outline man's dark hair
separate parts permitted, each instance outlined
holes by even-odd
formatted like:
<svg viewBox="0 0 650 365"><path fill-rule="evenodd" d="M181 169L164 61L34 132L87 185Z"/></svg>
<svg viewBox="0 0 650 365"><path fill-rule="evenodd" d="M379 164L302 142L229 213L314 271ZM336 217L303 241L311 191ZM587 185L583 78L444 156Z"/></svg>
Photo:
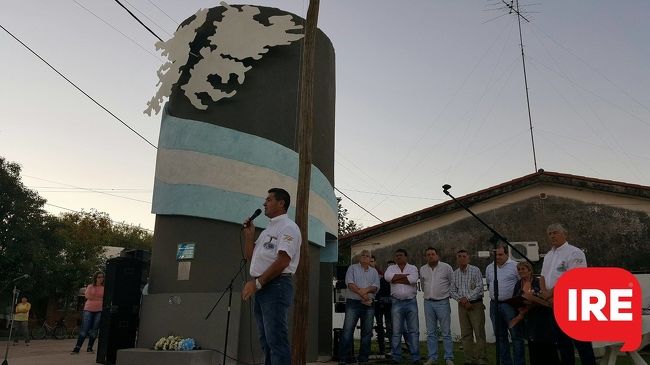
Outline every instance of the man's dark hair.
<svg viewBox="0 0 650 365"><path fill-rule="evenodd" d="M375 260L376 260L376 259L375 255L371 255L371 258Z"/></svg>
<svg viewBox="0 0 650 365"><path fill-rule="evenodd" d="M437 254L438 254L437 249L433 247L430 246L426 248L424 252L425 252L425 255L427 251L432 250Z"/></svg>
<svg viewBox="0 0 650 365"><path fill-rule="evenodd" d="M507 245L503 243L498 243L495 249L502 248L504 252L504 254L508 255L509 250Z"/></svg>
<svg viewBox="0 0 650 365"><path fill-rule="evenodd" d="M396 250L395 253L395 254L399 253L403 253L404 255L404 256L408 257L408 255L405 249L400 248Z"/></svg>
<svg viewBox="0 0 650 365"><path fill-rule="evenodd" d="M457 252L457 254L464 253L469 254L467 250L465 249L459 249Z"/></svg>
<svg viewBox="0 0 650 365"><path fill-rule="evenodd" d="M267 192L269 193L273 193L276 200L280 201L284 201L284 206L285 212L288 211L290 204L290 197L289 193L285 190L281 188L272 188Z"/></svg>

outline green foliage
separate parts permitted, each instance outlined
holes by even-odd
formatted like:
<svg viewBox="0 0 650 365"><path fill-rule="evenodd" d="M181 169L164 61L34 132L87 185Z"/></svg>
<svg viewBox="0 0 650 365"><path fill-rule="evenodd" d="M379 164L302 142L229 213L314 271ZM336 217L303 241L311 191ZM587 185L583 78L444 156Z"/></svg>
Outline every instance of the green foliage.
<svg viewBox="0 0 650 365"><path fill-rule="evenodd" d="M351 219L347 217L348 213L347 209L343 208L341 204L341 198L337 196L338 214L338 236L341 237L348 234L363 228L362 225L358 224Z"/></svg>
<svg viewBox="0 0 650 365"><path fill-rule="evenodd" d="M153 239L152 234L142 228L112 222L107 213L97 211L64 213L57 217L46 214L43 208L46 201L35 192L26 188L20 180L20 168L18 164L6 162L4 158L0 157L0 288L10 284L10 280L26 273L31 276L19 282L19 289L28 294L32 303L42 303L40 310L44 309L44 303L50 298L69 296L90 282L93 273L104 268L104 246L114 246L128 248L150 249ZM7 292L2 292L0 296L7 298Z"/></svg>
<svg viewBox="0 0 650 365"><path fill-rule="evenodd" d="M338 213L338 234L339 238L355 231L357 231L363 228L362 225L358 224L349 218L347 217L348 213L347 209L343 208L341 202L342 198L337 197ZM346 266L350 264L350 257L351 253L350 251L351 247L339 247L338 254L338 265Z"/></svg>
<svg viewBox="0 0 650 365"><path fill-rule="evenodd" d="M45 221L46 215L43 209L45 201L35 192L26 188L20 179L20 165L8 162L0 156L0 281L1 287L5 286L9 280L25 273L31 274L34 268L33 256L40 254L40 249L44 244L43 238L46 230Z"/></svg>

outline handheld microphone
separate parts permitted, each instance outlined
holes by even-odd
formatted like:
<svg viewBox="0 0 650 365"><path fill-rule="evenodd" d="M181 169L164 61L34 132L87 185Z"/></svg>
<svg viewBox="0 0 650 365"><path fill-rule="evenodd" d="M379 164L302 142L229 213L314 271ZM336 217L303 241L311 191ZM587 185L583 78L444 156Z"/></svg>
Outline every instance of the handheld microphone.
<svg viewBox="0 0 650 365"><path fill-rule="evenodd" d="M259 209L256 209L254 213L248 218L248 219L249 224L251 222L262 213L262 210L258 208ZM247 227L247 224L244 224L242 227L242 229Z"/></svg>

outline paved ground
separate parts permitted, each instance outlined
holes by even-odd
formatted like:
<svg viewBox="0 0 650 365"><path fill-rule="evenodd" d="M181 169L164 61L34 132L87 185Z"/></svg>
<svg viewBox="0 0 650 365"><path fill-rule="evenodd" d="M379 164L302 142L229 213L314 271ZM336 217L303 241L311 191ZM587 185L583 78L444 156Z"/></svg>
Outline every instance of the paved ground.
<svg viewBox="0 0 650 365"><path fill-rule="evenodd" d="M9 351L7 359L9 365L92 365L96 364L96 354L89 354L84 351L77 355L71 355L70 352L74 346L76 339L58 340L32 340L29 347L22 342L15 346L9 344ZM0 359L4 359L4 354L7 343L6 341L0 341ZM336 364L334 361L327 363L319 363L319 365L328 364Z"/></svg>
<svg viewBox="0 0 650 365"><path fill-rule="evenodd" d="M70 352L74 346L76 339L69 339L65 340L32 340L29 347L22 342L15 346L9 344L9 352L7 357L9 365L88 365L95 364L96 354L89 354L84 352L77 355L71 355ZM1 356L4 360L4 354L7 343L6 341L0 341Z"/></svg>

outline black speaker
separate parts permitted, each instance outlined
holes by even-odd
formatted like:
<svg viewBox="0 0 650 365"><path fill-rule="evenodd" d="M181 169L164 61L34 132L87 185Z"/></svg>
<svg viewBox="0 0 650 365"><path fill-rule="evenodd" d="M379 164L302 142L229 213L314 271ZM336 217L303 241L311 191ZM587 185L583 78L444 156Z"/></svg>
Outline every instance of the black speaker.
<svg viewBox="0 0 650 365"><path fill-rule="evenodd" d="M150 262L151 258L151 254L150 251L146 250L138 249L124 249L120 254L121 257L130 257L138 259L146 263Z"/></svg>
<svg viewBox="0 0 650 365"><path fill-rule="evenodd" d="M143 273L146 265L141 259L133 257L116 257L107 261L102 313L101 317L96 362L104 364L115 364L117 350L119 349L135 347L136 337L138 327L141 298L141 289L143 285Z"/></svg>
<svg viewBox="0 0 650 365"><path fill-rule="evenodd" d="M337 264L336 269L336 279L339 280L345 280L346 275L348 267L349 266L338 266Z"/></svg>

